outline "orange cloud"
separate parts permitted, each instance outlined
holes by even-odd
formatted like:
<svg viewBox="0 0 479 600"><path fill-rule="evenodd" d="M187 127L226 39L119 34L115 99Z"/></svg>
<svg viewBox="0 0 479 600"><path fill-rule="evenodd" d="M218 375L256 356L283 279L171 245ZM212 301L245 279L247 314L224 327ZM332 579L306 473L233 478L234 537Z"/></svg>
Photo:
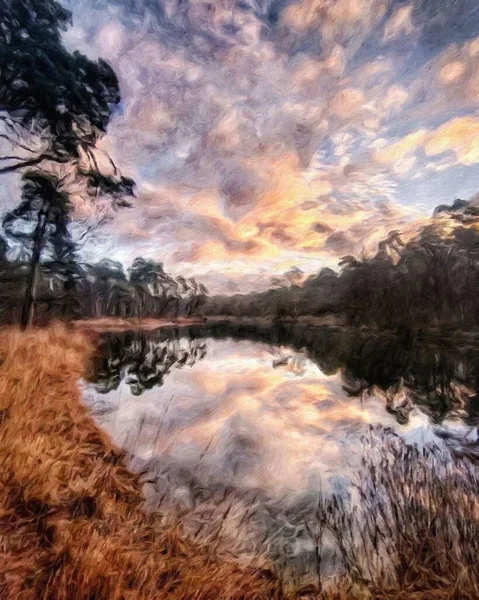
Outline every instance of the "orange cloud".
<svg viewBox="0 0 479 600"><path fill-rule="evenodd" d="M430 131L422 130L411 133L394 143L374 150L374 159L379 163L390 165L396 173L402 175L410 171L415 163L415 154L418 149L422 148L427 157L437 156L449 151L455 152L456 162L451 162L448 166L453 166L458 163L465 165L472 165L479 162L479 120L473 117L457 117Z"/></svg>
<svg viewBox="0 0 479 600"><path fill-rule="evenodd" d="M381 149L376 150L374 154L376 160L382 164L393 163L416 151L425 141L427 134L426 130L420 130L418 131L407 135L398 141Z"/></svg>
<svg viewBox="0 0 479 600"><path fill-rule="evenodd" d="M479 121L471 117L462 117L453 119L433 131L428 137L428 141L425 147L426 156L432 156L440 154L450 150L455 151L457 162L466 165L471 165L479 162Z"/></svg>

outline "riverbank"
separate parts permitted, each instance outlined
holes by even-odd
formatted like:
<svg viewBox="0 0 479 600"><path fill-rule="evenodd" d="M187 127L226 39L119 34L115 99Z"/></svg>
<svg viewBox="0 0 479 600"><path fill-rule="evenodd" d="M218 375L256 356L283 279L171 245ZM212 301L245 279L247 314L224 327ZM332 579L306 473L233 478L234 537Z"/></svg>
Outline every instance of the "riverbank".
<svg viewBox="0 0 479 600"><path fill-rule="evenodd" d="M86 337L60 326L20 332L12 328L3 328L0 333L0 596L2 600L47 598L51 600L104 600L169 598L226 599L266 599L282 597L279 584L270 574L251 569L244 569L214 557L208 551L182 539L175 525L160 529L142 510L143 499L137 477L125 468L122 454L94 424L80 400L77 382L83 373L92 349Z"/></svg>
<svg viewBox="0 0 479 600"><path fill-rule="evenodd" d="M71 321L71 326L78 331L99 333L109 331L124 331L131 330L152 331L163 328L185 327L189 326L225 323L252 326L271 327L278 324L298 324L316 326L342 326L341 322L333 316L314 317L285 318L280 320L269 318L246 317L242 318L218 315L220 316L172 318L165 319L159 318L125 319L114 317L103 317Z"/></svg>
<svg viewBox="0 0 479 600"><path fill-rule="evenodd" d="M71 321L69 325L77 331L87 334L96 334L104 332L121 332L133 330L140 331L153 331L165 328L181 328L189 326L228 325L263 328L272 328L280 326L325 327L339 327L344 330L375 334L388 332L419 339L455 340L466 343L479 343L479 330L464 330L445 327L424 328L414 327L410 329L403 327L395 330L380 329L373 327L347 325L343 320L334 315L326 315L319 317L309 316L295 317L287 317L280 319L253 317L236 317L217 315L219 316L196 317L169 319L154 318L132 319L125 319L114 317L103 317Z"/></svg>
<svg viewBox="0 0 479 600"><path fill-rule="evenodd" d="M280 581L259 556L254 568L244 568L215 554L216 544L200 545L184 538L178 521L165 523L144 513L140 479L126 468L124 455L94 423L81 401L77 381L84 376L93 349L90 337L61 324L22 332L14 328L0 328L0 599L5 600L189 600L272 600L286 598ZM371 464L361 476L361 520L345 505L334 501L324 515L340 546L345 568L350 576L323 593L313 589L294 598L329 600L471 600L479 597L477 564L479 521L476 472L461 462L451 463L431 452L421 455L387 434L383 439L375 437Z"/></svg>
<svg viewBox="0 0 479 600"><path fill-rule="evenodd" d="M206 322L206 319L199 317L168 319L155 318L129 319L124 319L116 317L100 317L96 318L75 320L70 323L73 328L81 332L95 332L136 330L151 331L162 328L182 327L190 325L198 325Z"/></svg>

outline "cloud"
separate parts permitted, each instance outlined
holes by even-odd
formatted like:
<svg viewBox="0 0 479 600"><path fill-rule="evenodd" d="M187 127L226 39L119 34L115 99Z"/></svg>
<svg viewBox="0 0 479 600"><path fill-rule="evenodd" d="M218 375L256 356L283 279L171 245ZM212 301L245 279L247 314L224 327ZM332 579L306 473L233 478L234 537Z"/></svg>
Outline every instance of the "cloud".
<svg viewBox="0 0 479 600"><path fill-rule="evenodd" d="M352 88L345 88L336 94L332 99L330 103L330 108L332 113L337 116L343 118L353 117L361 111L364 100L364 95L360 90Z"/></svg>
<svg viewBox="0 0 479 600"><path fill-rule="evenodd" d="M439 73L439 80L441 84L446 85L450 85L454 83L463 76L466 71L466 66L463 62L455 61L448 64L444 65L441 69Z"/></svg>
<svg viewBox="0 0 479 600"><path fill-rule="evenodd" d="M479 52L479 43L476 38L458 43L451 43L451 37L445 35L443 47L414 73L414 77L410 77L408 88L409 98L402 111L401 115L409 125L421 123L425 125L443 120L459 113L473 113L477 108L479 100L479 64L474 53Z"/></svg>
<svg viewBox="0 0 479 600"><path fill-rule="evenodd" d="M318 221L312 225L313 230L317 233L322 234L326 234L332 232L332 228L328 225L324 223Z"/></svg>
<svg viewBox="0 0 479 600"><path fill-rule="evenodd" d="M466 165L472 165L479 162L479 120L470 117L454 118L430 133L425 148L425 152L427 156L435 156L450 151L455 153L457 162Z"/></svg>
<svg viewBox="0 0 479 600"><path fill-rule="evenodd" d="M360 43L361 37L376 23L382 18L386 11L387 2L380 0L365 0L354 2L347 0L302 0L289 4L282 13L280 22L292 34L302 34L314 28L320 28L323 41L327 43L338 41L344 44L348 43L356 45Z"/></svg>
<svg viewBox="0 0 479 600"><path fill-rule="evenodd" d="M386 41L390 41L401 36L407 36L414 32L415 28L412 21L413 4L401 6L389 18L385 26L383 40Z"/></svg>
<svg viewBox="0 0 479 600"><path fill-rule="evenodd" d="M436 128L429 131L421 130L408 134L393 144L376 149L374 153L375 160L383 164L388 164L399 173L403 174L411 170L416 160L415 154L420 148L427 157L434 157L450 152L454 152L456 161L447 163L449 167L459 164L470 166L479 162L479 146L477 142L479 135L479 119L472 117L458 117L448 121Z"/></svg>
<svg viewBox="0 0 479 600"><path fill-rule="evenodd" d="M385 147L375 151L375 159L381 163L393 163L400 160L414 152L420 147L421 147L426 138L427 134L426 130L419 130L405 136L396 142Z"/></svg>
<svg viewBox="0 0 479 600"><path fill-rule="evenodd" d="M98 47L100 54L106 59L114 58L123 52L127 34L124 26L118 21L114 20L106 24L97 31L95 38L95 42Z"/></svg>
<svg viewBox="0 0 479 600"><path fill-rule="evenodd" d="M382 103L382 108L386 111L393 109L399 109L405 104L409 97L408 93L402 86L396 85L391 85L388 89L385 97Z"/></svg>
<svg viewBox="0 0 479 600"><path fill-rule="evenodd" d="M240 281L253 290L254 272L263 268L278 275L296 265L311 273L325 264L335 266L341 244L351 252L374 245L379 237L416 215L412 202L429 197L425 175L476 163L477 157L473 140L479 90L479 39L469 19L477 13L475 1L434 3L429 0L399 3L388 0L263 0L202 2L195 0L64 0L74 11L75 27L66 34L66 43L94 57L105 56L118 74L123 100L103 142L123 171L137 179L142 193L135 208L120 215L111 230L111 252L130 260L137 252L162 259L170 270L205 275L210 282L217 271L218 290ZM403 200L414 182L421 180L421 192ZM433 34L431 22L436 21L443 39ZM398 205L399 194L406 206Z"/></svg>
<svg viewBox="0 0 479 600"><path fill-rule="evenodd" d="M455 101L465 105L479 101L479 64L476 57L479 53L479 38L475 38L459 47L455 45L448 46L438 57L435 64L436 80L442 94L446 101L451 102Z"/></svg>
<svg viewBox="0 0 479 600"><path fill-rule="evenodd" d="M355 245L353 240L349 238L347 234L341 230L330 235L325 242L324 249L332 252L338 255L344 255L353 252Z"/></svg>

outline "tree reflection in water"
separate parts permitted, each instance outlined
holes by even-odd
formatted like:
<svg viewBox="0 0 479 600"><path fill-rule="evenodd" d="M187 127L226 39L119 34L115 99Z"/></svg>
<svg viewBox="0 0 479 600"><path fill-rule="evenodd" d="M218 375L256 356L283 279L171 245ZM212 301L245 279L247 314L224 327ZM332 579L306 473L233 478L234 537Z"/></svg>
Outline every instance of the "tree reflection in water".
<svg viewBox="0 0 479 600"><path fill-rule="evenodd" d="M352 407L370 395L383 399L383 407L401 423L414 422L413 407L427 415L435 430L443 423L442 435L453 443L438 445L439 439L422 448L410 445L388 427L374 425L363 440L354 438L355 452L364 455L365 463L357 473L356 487L362 495L360 514L347 507L350 480L345 477L338 486L322 488L322 481L312 477L288 495L272 493L269 487L243 485L238 465L247 471L262 451L255 444L255 428L249 431L252 421L238 421L220 440L211 438L204 446L189 443L187 426L206 413L205 421L199 421L200 430L210 432L205 425L224 399L206 399L206 412L196 402L175 400L171 412L169 394L131 403L138 420L131 420L127 411L103 419L104 407L97 397L95 411L104 427L115 433L118 424L131 427L133 443L123 443L132 468L142 475L148 509L176 519L179 515L186 534L205 544L224 544L224 550L246 558L266 555L283 569L290 569L298 579L314 574L316 557L310 538L325 511L331 521L322 552L322 574L335 573L338 556L334 540L327 537L332 531L357 554L364 531L367 535L367 567L372 569L400 553L404 515L416 514L413 527L431 525L429 512L423 516L416 495L425 493L441 508L440 518L449 518L449 511L455 510L461 523L475 535L477 525L467 526L465 503L476 496L477 471L459 461L465 456L479 461L479 446L464 439L454 440L453 419L476 428L478 415L479 345L473 338L415 335L406 332L374 331L294 324L270 326L218 323L149 332L106 333L101 338L90 381L102 393L117 389L123 379L134 396L163 383L169 372L205 358L207 340L231 340L267 344L273 351L260 355L271 361L271 369L288 369L285 380L302 377L303 362L313 361L324 374L339 379L342 390L334 387L343 406L349 395ZM377 545L379 528L367 519L381 510L400 517L396 533L390 533ZM129 404L129 398L115 398L105 407L111 412ZM172 394L188 378L173 376ZM331 437L319 447L318 464L325 455L326 443L336 443ZM453 491L443 511L443 497L448 484ZM214 342L209 342L208 361L215 361ZM204 369L206 373L221 377L221 371ZM342 436L340 420L331 422ZM286 427L296 427L286 413ZM165 447L155 445L162 436L166 439ZM406 482L397 493L396 479ZM242 351L248 352L248 344L241 345ZM248 387L245 395L256 393ZM379 422L389 421L380 414ZM444 528L446 538L452 532ZM325 505L334 509L327 513Z"/></svg>
<svg viewBox="0 0 479 600"><path fill-rule="evenodd" d="M418 407L427 414L433 424L441 424L446 417L456 417L471 425L476 425L479 414L479 343L473 339L457 339L415 335L405 331L396 333L388 331L363 332L357 329L333 327L315 327L299 324L268 326L225 323L218 323L142 332L106 333L102 336L94 362L90 381L100 393L105 393L117 389L122 379L128 384L133 395L139 396L146 390L162 385L171 369L194 364L206 355L207 338L244 340L266 343L274 347L286 347L309 358L327 375L341 374L344 390L350 397L366 397L372 394L383 397L386 410L394 415L399 423L407 423L413 406Z"/></svg>
<svg viewBox="0 0 479 600"><path fill-rule="evenodd" d="M177 330L170 330L167 334L160 332L137 332L108 333L103 335L94 358L89 382L94 384L96 391L105 394L118 388L122 380L129 386L131 393L135 396L140 396L144 391L163 385L164 379L172 368L181 368L186 365L191 366L206 356L206 340L181 337Z"/></svg>

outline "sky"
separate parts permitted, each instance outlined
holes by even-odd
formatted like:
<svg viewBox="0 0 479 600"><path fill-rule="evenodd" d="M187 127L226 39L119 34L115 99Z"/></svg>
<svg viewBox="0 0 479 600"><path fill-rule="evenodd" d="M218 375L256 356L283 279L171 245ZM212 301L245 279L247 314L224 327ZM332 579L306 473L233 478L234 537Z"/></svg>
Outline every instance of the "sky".
<svg viewBox="0 0 479 600"><path fill-rule="evenodd" d="M214 293L232 293L266 289L273 279L297 267L309 275L325 267L335 267L342 256L374 251L375 245L392 230L407 228L429 216L436 205L476 195L479 189L479 1L467 0L61 0L73 12L73 26L63 35L66 47L109 62L118 74L122 97L102 144L125 173L138 183L135 207L123 210L86 249L92 259L115 258L128 265L138 254L161 261L170 273L197 277Z"/></svg>

